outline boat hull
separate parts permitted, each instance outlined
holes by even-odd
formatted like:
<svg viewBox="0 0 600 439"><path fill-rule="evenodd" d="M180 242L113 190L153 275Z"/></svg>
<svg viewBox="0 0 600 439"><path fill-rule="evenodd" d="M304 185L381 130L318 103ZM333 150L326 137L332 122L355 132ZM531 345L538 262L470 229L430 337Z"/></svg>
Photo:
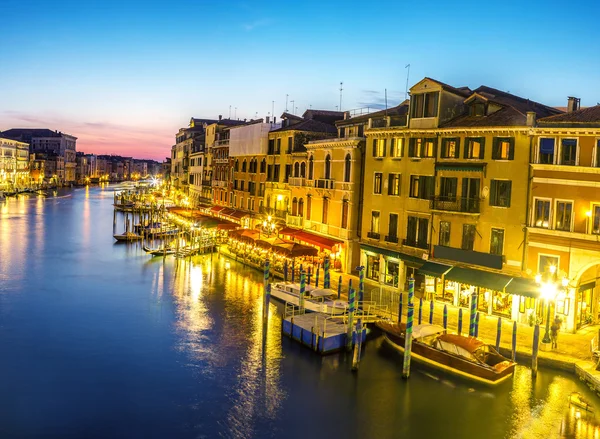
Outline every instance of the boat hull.
<svg viewBox="0 0 600 439"><path fill-rule="evenodd" d="M307 295L304 300L304 307L306 311L314 312L318 312L326 314L335 314L333 315L343 314L346 312L346 308L336 307L338 306L332 306L330 301L319 302L311 300ZM294 294L277 288L272 288L270 296L285 303L289 303L295 306L300 306L300 297Z"/></svg>

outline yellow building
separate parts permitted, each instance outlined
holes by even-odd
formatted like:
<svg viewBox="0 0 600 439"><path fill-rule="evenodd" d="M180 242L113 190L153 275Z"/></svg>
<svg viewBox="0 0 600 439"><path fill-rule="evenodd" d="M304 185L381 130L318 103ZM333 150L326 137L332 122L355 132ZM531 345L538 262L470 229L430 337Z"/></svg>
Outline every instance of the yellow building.
<svg viewBox="0 0 600 439"><path fill-rule="evenodd" d="M29 184L30 180L29 169L29 144L15 140L0 137L0 189L14 189L18 187L23 187Z"/></svg>
<svg viewBox="0 0 600 439"><path fill-rule="evenodd" d="M564 322L562 330L574 331L587 324L597 323L600 310L599 280L600 274L600 106L579 109L579 99L569 98L568 113L539 119L533 132L529 215L527 219L527 267L530 274L542 274L556 278L557 284L564 278L568 285L565 289L560 288L549 298L551 315L557 314ZM531 312L535 311L539 320L546 321L546 303L531 308ZM549 270L556 272L548 275Z"/></svg>

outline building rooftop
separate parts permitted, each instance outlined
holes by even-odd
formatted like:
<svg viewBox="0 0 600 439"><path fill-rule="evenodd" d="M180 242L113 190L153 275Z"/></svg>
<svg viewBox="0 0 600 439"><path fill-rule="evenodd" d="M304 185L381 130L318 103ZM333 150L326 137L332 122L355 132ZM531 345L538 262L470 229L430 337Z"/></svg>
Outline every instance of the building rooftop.
<svg viewBox="0 0 600 439"><path fill-rule="evenodd" d="M4 131L1 134L3 137L15 140L30 142L32 138L49 137L54 137L59 138L64 135L73 137L71 135L57 131L53 131L49 129L45 128L15 128Z"/></svg>
<svg viewBox="0 0 600 439"><path fill-rule="evenodd" d="M543 125L547 125L559 123L579 124L600 123L600 105L596 105L596 106L580 109L576 111L545 117L538 120L538 124Z"/></svg>
<svg viewBox="0 0 600 439"><path fill-rule="evenodd" d="M318 121L318 120L309 119L307 120L303 120L299 122L289 126L284 127L270 131L271 133L275 132L292 131L305 131L322 133L333 134L337 134L337 128L330 124Z"/></svg>

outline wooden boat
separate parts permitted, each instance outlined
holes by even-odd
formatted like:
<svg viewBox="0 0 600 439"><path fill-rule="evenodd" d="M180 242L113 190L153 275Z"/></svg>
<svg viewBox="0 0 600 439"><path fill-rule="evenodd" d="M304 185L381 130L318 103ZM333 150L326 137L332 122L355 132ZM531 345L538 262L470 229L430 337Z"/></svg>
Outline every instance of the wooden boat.
<svg viewBox="0 0 600 439"><path fill-rule="evenodd" d="M143 248L144 251L152 255L153 256L161 256L175 254L176 250L172 248L166 248L152 249L144 245Z"/></svg>
<svg viewBox="0 0 600 439"><path fill-rule="evenodd" d="M347 310L348 306L347 302L334 299L337 294L334 290L316 288L310 285L306 285L305 289L304 304L304 308L308 311L319 312L327 314L344 314ZM271 296L285 303L290 303L296 306L300 305L300 283L291 283L280 282L272 284Z"/></svg>
<svg viewBox="0 0 600 439"><path fill-rule="evenodd" d="M572 392L570 396L569 397L569 404L572 405L576 406L586 411L593 412L593 408L591 404L586 400L583 397L579 392Z"/></svg>
<svg viewBox="0 0 600 439"><path fill-rule="evenodd" d="M514 371L515 363L502 356L491 346L474 337L470 337L447 333L443 327L436 325L425 324L414 326L411 358L417 361L453 374L483 383L495 385L509 378ZM379 322L375 325L383 331L386 339L395 349L404 353L406 324L402 324L383 322Z"/></svg>
<svg viewBox="0 0 600 439"><path fill-rule="evenodd" d="M127 233L113 235L113 236L117 241L122 242L127 242L134 241L142 239L142 236L132 232L125 232Z"/></svg>

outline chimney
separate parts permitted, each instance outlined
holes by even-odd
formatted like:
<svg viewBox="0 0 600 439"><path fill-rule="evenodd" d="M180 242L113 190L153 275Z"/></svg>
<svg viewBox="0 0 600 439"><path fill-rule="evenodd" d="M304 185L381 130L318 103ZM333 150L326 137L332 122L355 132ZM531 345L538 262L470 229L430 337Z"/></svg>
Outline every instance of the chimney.
<svg viewBox="0 0 600 439"><path fill-rule="evenodd" d="M529 127L534 127L536 124L536 113L534 112L527 112L526 115L527 119L526 121L526 125Z"/></svg>
<svg viewBox="0 0 600 439"><path fill-rule="evenodd" d="M270 116L266 116L266 123L268 124L270 121Z"/></svg>
<svg viewBox="0 0 600 439"><path fill-rule="evenodd" d="M219 115L218 118L219 121L223 120L222 119L222 115Z"/></svg>
<svg viewBox="0 0 600 439"><path fill-rule="evenodd" d="M567 112L570 113L576 111L580 109L580 98L572 97L568 97L568 99Z"/></svg>
<svg viewBox="0 0 600 439"><path fill-rule="evenodd" d="M344 120L346 120L350 118L350 113L349 111L345 111L344 114Z"/></svg>
<svg viewBox="0 0 600 439"><path fill-rule="evenodd" d="M273 116L273 124L276 124L276 118L277 117Z"/></svg>

